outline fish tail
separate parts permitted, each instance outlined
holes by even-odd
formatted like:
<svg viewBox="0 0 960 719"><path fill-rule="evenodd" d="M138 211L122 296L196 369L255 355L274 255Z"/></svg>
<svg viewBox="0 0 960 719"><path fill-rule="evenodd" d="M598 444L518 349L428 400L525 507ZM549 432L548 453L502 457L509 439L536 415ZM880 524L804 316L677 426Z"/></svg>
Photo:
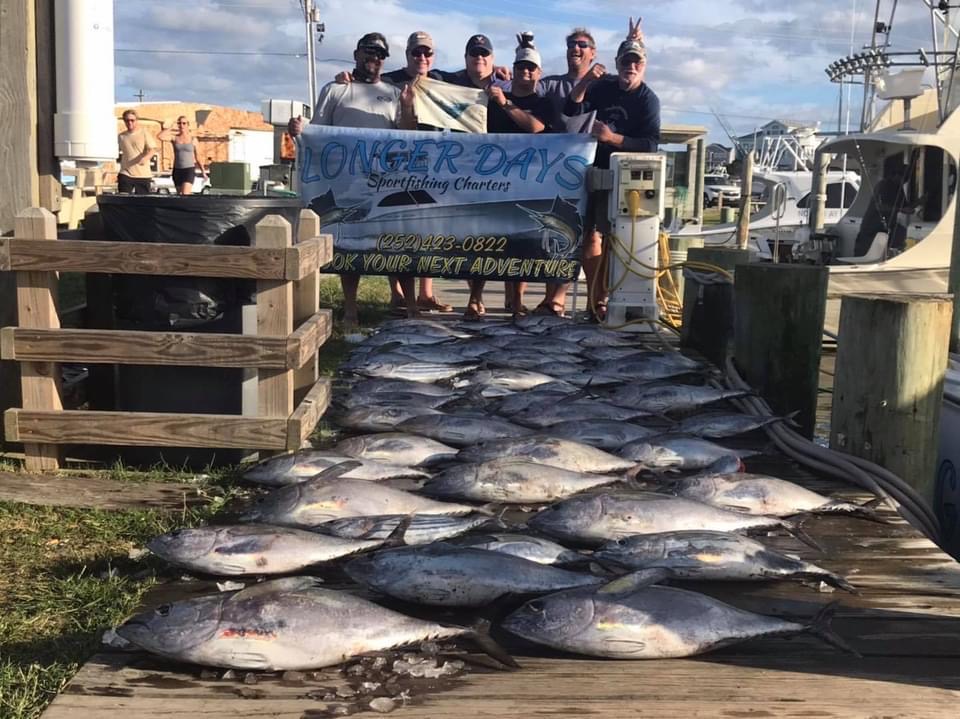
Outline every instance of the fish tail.
<svg viewBox="0 0 960 719"><path fill-rule="evenodd" d="M802 528L802 520L793 521L783 520L782 525L785 530L792 536L805 544L821 553L825 552L824 548L811 536Z"/></svg>
<svg viewBox="0 0 960 719"><path fill-rule="evenodd" d="M491 624L488 620L480 619L471 625L466 631L465 636L469 637L478 647L482 651L493 659L499 664L501 669L508 670L519 669L520 666L513 657L504 650L490 635Z"/></svg>
<svg viewBox="0 0 960 719"><path fill-rule="evenodd" d="M805 627L805 631L834 647L862 659L861 654L849 644L832 629L831 622L840 604L830 603L818 612Z"/></svg>

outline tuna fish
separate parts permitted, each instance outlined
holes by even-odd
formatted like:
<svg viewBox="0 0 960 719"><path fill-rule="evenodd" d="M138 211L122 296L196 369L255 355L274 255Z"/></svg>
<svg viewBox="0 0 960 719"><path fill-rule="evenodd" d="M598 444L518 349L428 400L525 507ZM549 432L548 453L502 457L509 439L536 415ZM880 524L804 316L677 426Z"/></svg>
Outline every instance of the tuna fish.
<svg viewBox="0 0 960 719"><path fill-rule="evenodd" d="M571 440L609 451L619 451L624 445L658 434L656 430L619 420L582 418L560 422L545 428L544 433L554 437Z"/></svg>
<svg viewBox="0 0 960 719"><path fill-rule="evenodd" d="M742 397L752 393L746 391L720 390L712 387L677 384L678 385L631 385L619 388L611 395L610 401L623 406L654 413L689 411L714 402Z"/></svg>
<svg viewBox="0 0 960 719"><path fill-rule="evenodd" d="M507 595L528 595L549 593L572 587L593 585L605 580L593 576L556 568L502 553L468 547L459 547L443 543L385 550L349 561L344 570L354 580L395 598L415 603L456 607L483 607Z"/></svg>
<svg viewBox="0 0 960 719"><path fill-rule="evenodd" d="M351 479L378 480L427 477L426 472L407 466L368 460L356 459L346 455L327 451L310 450L272 457L258 463L244 473L243 478L248 481L271 486L282 486L299 483L335 466L348 462L353 463L352 468L340 476Z"/></svg>
<svg viewBox="0 0 960 719"><path fill-rule="evenodd" d="M435 409L456 399L454 396L430 396L412 392L403 391L399 392L382 392L369 394L351 393L337 397L337 403L347 409L352 409L375 406L386 406L411 408Z"/></svg>
<svg viewBox="0 0 960 719"><path fill-rule="evenodd" d="M572 441L538 435L534 436L488 441L463 449L456 455L459 461L476 463L503 458L525 459L529 461L579 472L602 473L625 472L635 467L634 463L590 446Z"/></svg>
<svg viewBox="0 0 960 719"><path fill-rule="evenodd" d="M443 415L443 413L426 407L413 405L394 406L386 405L370 405L372 406L356 407L344 413L338 417L338 421L341 426L357 431L372 432L386 432L393 429L403 422L417 417L433 415Z"/></svg>
<svg viewBox="0 0 960 719"><path fill-rule="evenodd" d="M531 641L557 649L584 655L620 659L659 659L691 656L750 639L795 635L809 633L845 651L854 651L830 629L829 622L834 610L830 605L808 623L803 624L741 610L709 597L682 589L654 586L629 591L618 589L615 581L609 587L569 590L530 601L507 617L501 625L506 631Z"/></svg>
<svg viewBox="0 0 960 719"><path fill-rule="evenodd" d="M360 459L379 461L407 466L426 466L455 459L457 455L457 449L428 438L404 433L383 433L357 436L343 440L333 448L336 452Z"/></svg>
<svg viewBox="0 0 960 719"><path fill-rule="evenodd" d="M732 449L718 445L701 438L669 435L657 437L653 439L642 439L623 445L618 452L620 456L638 463L645 469L652 470L678 469L683 470L704 469L723 457L732 456L742 458L758 454L753 451Z"/></svg>
<svg viewBox="0 0 960 719"><path fill-rule="evenodd" d="M731 581L785 579L822 581L832 586L856 593L855 588L842 577L804 560L775 551L755 540L739 534L713 531L677 531L655 534L630 536L606 543L592 554L592 559L605 565L614 565L629 570L663 569L671 578L692 580Z"/></svg>
<svg viewBox="0 0 960 719"><path fill-rule="evenodd" d="M710 438L721 438L733 436L755 430L776 422L790 421L790 417L764 417L752 415L732 413L712 412L692 416L681 421L674 431L678 433L687 434Z"/></svg>
<svg viewBox="0 0 960 719"><path fill-rule="evenodd" d="M425 641L462 637L473 638L486 651L508 666L517 665L480 630L449 626L408 617L347 593L316 587L317 580L306 578L289 578L258 584L234 593L220 593L163 605L136 615L117 629L119 635L139 648L169 659L216 667L253 670L307 670L337 665L357 655L400 647Z"/></svg>
<svg viewBox="0 0 960 719"><path fill-rule="evenodd" d="M472 501L522 504L552 502L592 488L622 481L622 477L587 473L562 469L519 459L501 459L481 463L454 466L436 475L419 490L431 496Z"/></svg>
<svg viewBox="0 0 960 719"><path fill-rule="evenodd" d="M677 495L727 509L758 515L788 516L803 513L825 514L830 513L853 515L871 519L878 519L872 507L832 499L785 480L758 474L740 473L729 475L697 476L680 479L670 485L670 490Z"/></svg>
<svg viewBox="0 0 960 719"><path fill-rule="evenodd" d="M535 428L546 428L575 418L581 420L591 419L598 420L609 420L623 422L649 416L645 411L630 409L593 399L574 399L558 401L546 401L541 404L533 405L522 411L516 413L510 418L515 422Z"/></svg>
<svg viewBox="0 0 960 719"><path fill-rule="evenodd" d="M459 388L482 386L485 396L493 396L531 389L537 386L557 381L554 377L536 371L513 369L496 369L479 371L474 374L456 381L455 386ZM571 387L571 392L576 390Z"/></svg>
<svg viewBox="0 0 960 719"><path fill-rule="evenodd" d="M366 481L344 479L328 480L322 476L305 482L276 489L262 498L242 517L242 521L308 528L316 527L324 522L344 517L391 514L423 514L462 515L477 511L472 506L434 501L405 491Z"/></svg>
<svg viewBox="0 0 960 719"><path fill-rule="evenodd" d="M585 556L542 537L520 534L496 533L494 534L471 534L458 537L448 542L460 546L464 546L504 553L542 564L567 564L585 561Z"/></svg>
<svg viewBox="0 0 960 719"><path fill-rule="evenodd" d="M431 383L456 377L476 369L480 366L476 364L451 365L432 362L423 362L404 358L398 361L379 359L372 359L355 368L357 373L370 377L395 378L427 383Z"/></svg>
<svg viewBox="0 0 960 719"><path fill-rule="evenodd" d="M349 389L350 394L366 395L399 392L407 392L437 397L453 398L460 394L449 387L439 385L400 379L390 379L376 378L363 380L352 384Z"/></svg>
<svg viewBox="0 0 960 719"><path fill-rule="evenodd" d="M726 510L691 500L651 493L618 494L613 492L572 497L544 509L528 521L529 526L558 539L586 544L600 544L606 541L638 534L649 534L685 530L745 531L753 529L771 529L780 528L796 532L798 527L778 517L750 515Z"/></svg>
<svg viewBox="0 0 960 719"><path fill-rule="evenodd" d="M261 525L235 525L178 529L153 539L146 545L149 550L166 561L190 571L221 576L226 575L264 575L292 573L313 565L382 546L386 537L373 541L364 541L319 535L311 532L285 527Z"/></svg>
<svg viewBox="0 0 960 719"><path fill-rule="evenodd" d="M531 434L532 430L495 417L468 417L437 413L432 415L415 416L399 423L395 428L400 431L423 436L456 447L463 447L486 441L504 438L515 437Z"/></svg>
<svg viewBox="0 0 960 719"><path fill-rule="evenodd" d="M403 543L409 545L420 545L452 538L494 521L490 516L480 515L457 517L434 515L418 515L385 515L354 517L333 520L320 525L315 530L346 539L380 540L385 541L406 518L410 520L402 535Z"/></svg>

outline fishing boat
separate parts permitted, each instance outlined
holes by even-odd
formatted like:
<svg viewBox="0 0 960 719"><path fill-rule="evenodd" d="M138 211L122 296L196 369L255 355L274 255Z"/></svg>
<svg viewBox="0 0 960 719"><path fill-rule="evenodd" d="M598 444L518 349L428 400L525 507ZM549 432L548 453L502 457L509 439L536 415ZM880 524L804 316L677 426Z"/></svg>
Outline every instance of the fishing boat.
<svg viewBox="0 0 960 719"><path fill-rule="evenodd" d="M813 185L813 153L803 134L792 133L765 137L755 153L757 157L752 179L753 187L753 198L751 205L757 208L750 216L748 248L754 251L760 260L771 261L776 253L780 258L789 256L793 247L809 238L808 227ZM852 204L860 186L859 176L855 171L839 169L828 171L824 220L829 224L837 222ZM707 226L697 223L688 224L671 232L671 236L684 237L702 237L706 246L737 247L737 224L733 222Z"/></svg>

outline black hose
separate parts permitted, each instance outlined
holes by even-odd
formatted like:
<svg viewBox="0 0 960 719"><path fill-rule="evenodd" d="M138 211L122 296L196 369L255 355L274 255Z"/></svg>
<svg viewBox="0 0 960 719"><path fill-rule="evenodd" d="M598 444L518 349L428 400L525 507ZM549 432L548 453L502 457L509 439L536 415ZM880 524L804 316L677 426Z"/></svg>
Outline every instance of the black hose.
<svg viewBox="0 0 960 719"><path fill-rule="evenodd" d="M774 423L764 429L779 448L801 464L842 480L851 482L884 498L892 498L898 505L897 510L906 520L919 529L934 542L939 544L940 532L939 521L932 509L916 490L895 474L867 460L839 453L812 443L784 426ZM740 405L757 415L772 417L773 413L763 400L754 397L739 400ZM751 389L737 371L731 359L727 359L727 382L733 389Z"/></svg>

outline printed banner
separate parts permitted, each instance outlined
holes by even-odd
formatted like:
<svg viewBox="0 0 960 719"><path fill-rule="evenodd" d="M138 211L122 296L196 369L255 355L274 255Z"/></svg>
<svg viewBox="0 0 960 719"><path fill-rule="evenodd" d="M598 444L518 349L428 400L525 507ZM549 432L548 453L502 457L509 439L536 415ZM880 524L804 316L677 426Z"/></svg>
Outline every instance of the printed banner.
<svg viewBox="0 0 960 719"><path fill-rule="evenodd" d="M487 96L483 90L458 86L424 77L419 77L413 85L416 113L419 124L471 133L484 133L486 128Z"/></svg>
<svg viewBox="0 0 960 719"><path fill-rule="evenodd" d="M590 136L565 134L509 135L358 129L308 125L300 139L300 193L305 203L319 215L322 230L334 236L335 255L327 271L367 274L409 274L437 277L547 281L573 281L579 274L587 171L593 162L596 144Z"/></svg>

